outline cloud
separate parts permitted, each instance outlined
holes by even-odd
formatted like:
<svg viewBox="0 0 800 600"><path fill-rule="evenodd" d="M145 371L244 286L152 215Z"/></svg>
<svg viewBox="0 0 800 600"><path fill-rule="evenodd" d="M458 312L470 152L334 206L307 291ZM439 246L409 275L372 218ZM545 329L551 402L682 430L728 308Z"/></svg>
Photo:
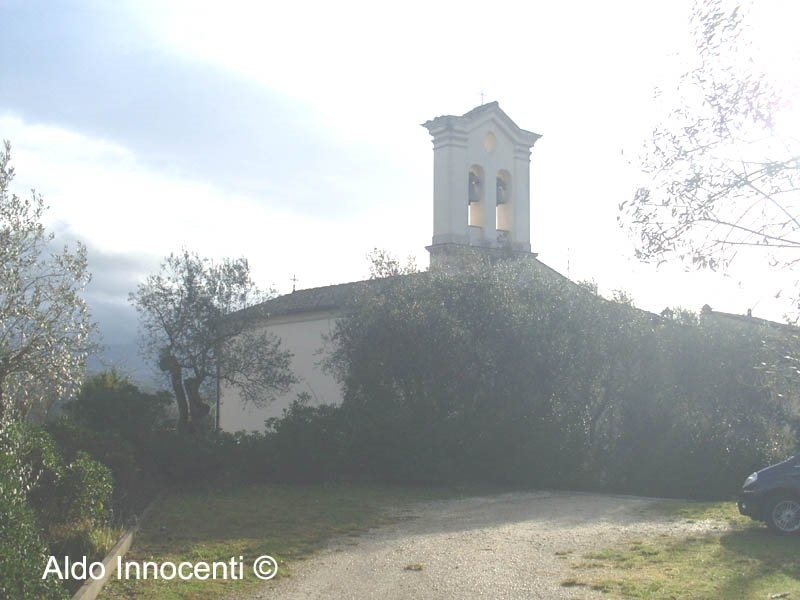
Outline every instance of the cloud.
<svg viewBox="0 0 800 600"><path fill-rule="evenodd" d="M338 145L321 129L303 120L303 109L297 102L230 71L170 53L150 37L124 6L100 5L87 9L60 3L19 3L4 8L6 26L0 40L0 78L3 82L0 109L19 116L27 122L55 126L96 139L108 140L133 152L140 164L174 176L207 182L236 194L247 194L267 204L285 204L294 210L341 215L351 209L358 210L353 194L347 202L332 203L319 189L342 174L358 170L371 161Z"/></svg>
<svg viewBox="0 0 800 600"><path fill-rule="evenodd" d="M546 263L574 276L595 278L605 288L627 288L657 309L683 301L693 306L702 284L629 264L632 245L616 224L616 204L632 195L635 180L624 160L652 128L652 85L673 80L683 66L667 56L686 40L687 0L653 6L633 1L605 4L498 2L492 20L481 19L485 7L471 2L413 2L387 7L346 0L342 3L156 2L143 0L102 3L6 0L0 9L4 30L0 40L0 137L13 140L20 189L36 186L50 205L50 224L62 223L90 246L98 272L93 302L125 303L128 285L156 268L159 258L184 246L208 256L247 256L260 284L288 291L296 274L301 288L356 279L366 274L365 253L375 246L427 263L424 247L430 240L431 175L429 138L418 124L441 113L462 113L478 103L482 89L522 126L545 134L532 155L532 246ZM715 280L705 277L707 297L713 299ZM729 301L741 304L741 292Z"/></svg>
<svg viewBox="0 0 800 600"><path fill-rule="evenodd" d="M87 269L92 278L83 295L89 307L92 322L96 324L99 349L88 358L87 367L90 373L115 368L128 375L136 382L151 387L160 380L151 362L140 355L139 345L138 315L127 299L129 293L135 290L138 283L148 271L156 269L151 256L139 254L124 254L105 251L83 241L87 250L88 264ZM58 223L49 229L54 233L53 248L60 249L66 246L74 251L80 239L65 223Z"/></svg>
<svg viewBox="0 0 800 600"><path fill-rule="evenodd" d="M137 285L151 272L157 269L158 263L154 256L143 253L123 253L104 250L76 234L66 223L57 223L50 227L54 235L54 247L75 249L79 242L87 247L88 269L92 276L86 290L87 296L98 300L119 304L126 300L129 293L135 291Z"/></svg>

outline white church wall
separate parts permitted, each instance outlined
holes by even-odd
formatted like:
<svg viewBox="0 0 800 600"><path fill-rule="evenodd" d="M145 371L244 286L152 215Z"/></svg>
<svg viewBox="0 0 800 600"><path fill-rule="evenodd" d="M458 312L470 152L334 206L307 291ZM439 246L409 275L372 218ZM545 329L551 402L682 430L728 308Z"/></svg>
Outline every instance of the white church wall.
<svg viewBox="0 0 800 600"><path fill-rule="evenodd" d="M441 146L434 145L434 208L433 243L469 243L467 204L468 192L466 137L448 136ZM452 173L459 173L454 178ZM449 137L457 137L454 141Z"/></svg>
<svg viewBox="0 0 800 600"><path fill-rule="evenodd" d="M283 411L302 392L309 393L312 404L341 403L342 399L341 388L331 375L323 371L320 362L323 357L321 353L324 343L324 336L329 336L334 330L336 316L329 312L316 312L293 317L276 317L261 327L281 338L283 348L293 353L291 368L295 375L300 381L287 393L279 396L272 402L263 407L258 407L244 403L236 389L223 383L220 387L220 428L227 432L245 431L252 432L265 430L264 421L269 418L282 416Z"/></svg>

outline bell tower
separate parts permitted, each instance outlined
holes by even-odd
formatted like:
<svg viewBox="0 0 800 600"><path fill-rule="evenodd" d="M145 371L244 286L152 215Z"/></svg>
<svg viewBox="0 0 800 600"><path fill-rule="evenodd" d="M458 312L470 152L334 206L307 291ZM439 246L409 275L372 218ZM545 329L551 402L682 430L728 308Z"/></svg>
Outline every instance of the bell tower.
<svg viewBox="0 0 800 600"><path fill-rule="evenodd" d="M440 116L423 124L433 138L434 156L434 219L432 244L427 248L431 257L431 269L446 266L465 254L466 249L483 252L491 258L512 255L531 254L530 235L530 150L541 136L518 127L494 101L480 106L461 116Z"/></svg>

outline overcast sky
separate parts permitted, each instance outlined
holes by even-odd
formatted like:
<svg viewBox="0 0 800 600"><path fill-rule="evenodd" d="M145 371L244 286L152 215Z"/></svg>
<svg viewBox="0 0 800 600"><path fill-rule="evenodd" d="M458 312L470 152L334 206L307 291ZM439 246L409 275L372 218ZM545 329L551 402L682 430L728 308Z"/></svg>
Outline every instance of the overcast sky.
<svg viewBox="0 0 800 600"><path fill-rule="evenodd" d="M48 223L64 240L79 239L88 245L94 278L88 296L107 342L128 348L137 327L126 296L170 252L186 247L211 257L246 256L260 285L288 293L293 275L301 288L361 279L368 273L365 255L376 246L427 265L426 247L432 235L432 145L422 122L442 114L461 114L485 101L496 100L519 126L543 135L532 154L532 245L542 261L574 279L593 279L604 292L623 288L649 311L680 305L696 310L706 302L716 309L780 319L785 308L772 297L787 275L769 278L758 264L724 275L685 273L680 265L644 266L633 259L633 246L617 223L617 207L642 181L635 155L659 116L653 88L673 86L686 63L690 0L593 2L231 2L76 2L0 0L0 138L11 140L19 194L34 186L50 207ZM799 14L793 2L780 2L764 22L763 40L794 40Z"/></svg>

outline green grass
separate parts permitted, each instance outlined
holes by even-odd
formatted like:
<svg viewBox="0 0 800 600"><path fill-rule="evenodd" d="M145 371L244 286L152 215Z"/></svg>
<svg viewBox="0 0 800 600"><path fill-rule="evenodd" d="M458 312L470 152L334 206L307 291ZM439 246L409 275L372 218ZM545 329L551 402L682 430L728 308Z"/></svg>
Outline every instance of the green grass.
<svg viewBox="0 0 800 600"><path fill-rule="evenodd" d="M740 514L734 502L692 502L666 501L652 509L669 516L691 522L710 520L723 522L733 526L747 526L753 523L751 519Z"/></svg>
<svg viewBox="0 0 800 600"><path fill-rule="evenodd" d="M124 581L112 577L101 595L103 599L209 600L223 597L235 590L244 592L263 583L253 576L251 570L252 560L264 554L272 555L279 563L278 577L290 574L292 563L306 556L335 534L356 534L369 528L402 518L402 511L416 502L463 495L463 490L372 485L269 485L173 492L159 499L143 524L126 561L228 561L232 557L244 556L244 580L172 581L156 580Z"/></svg>
<svg viewBox="0 0 800 600"><path fill-rule="evenodd" d="M658 508L679 520L691 521L714 520L729 524L719 532L705 533L677 539L667 536L629 541L622 545L584 555L581 562L573 562L574 575L561 583L568 587L580 586L602 591L614 597L660 599L685 598L708 599L767 598L788 592L787 598L800 598L800 538L775 536L762 525L740 516L732 502L720 503L669 503Z"/></svg>
<svg viewBox="0 0 800 600"><path fill-rule="evenodd" d="M47 539L50 545L50 552L56 556L69 555L73 560L80 560L83 556L87 557L87 562L101 561L125 532L121 527L108 525L96 525L87 521L64 524L48 528ZM64 587L70 594L74 594L83 584L83 580L69 578L62 582Z"/></svg>

